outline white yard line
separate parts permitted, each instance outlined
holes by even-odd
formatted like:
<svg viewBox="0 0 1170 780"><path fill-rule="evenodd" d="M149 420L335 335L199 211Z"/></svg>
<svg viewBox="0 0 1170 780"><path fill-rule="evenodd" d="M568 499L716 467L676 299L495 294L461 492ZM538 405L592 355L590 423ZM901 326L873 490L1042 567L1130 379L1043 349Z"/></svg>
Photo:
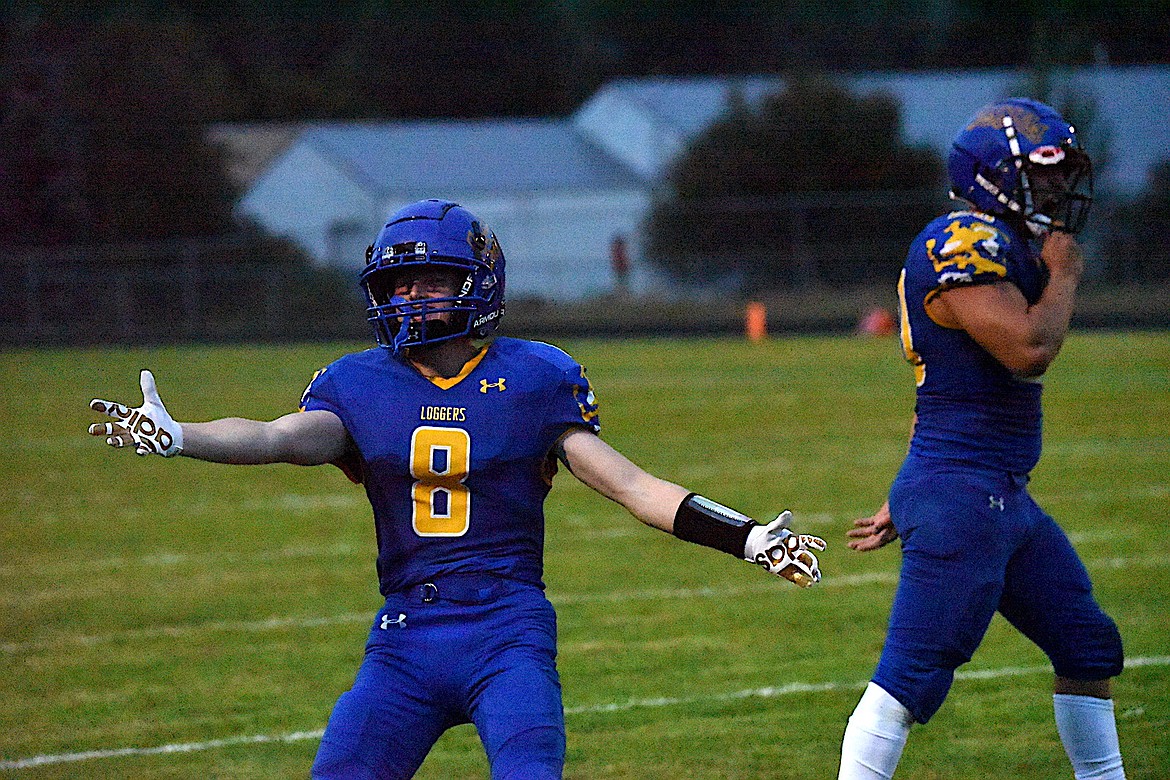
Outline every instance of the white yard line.
<svg viewBox="0 0 1170 780"><path fill-rule="evenodd" d="M194 752L233 746L321 739L323 729L274 735L254 735L230 737L199 742L179 743L150 747L113 748L61 754L44 754L20 759L0 761L0 770L14 770L54 764L125 757ZM842 690L863 690L869 681L851 681L812 683L796 682L775 686L748 689L724 693L702 694L684 697L658 697L565 708L566 715L599 714L690 704L727 702L751 698L775 698L789 695ZM1005 667L995 669L979 669L956 672L956 680L987 680L1051 672L1051 666ZM1151 656L1126 659L1126 668L1170 666L1170 656Z"/></svg>
<svg viewBox="0 0 1170 780"><path fill-rule="evenodd" d="M55 648L70 645L93 646L134 639L172 638L207 632L258 632L286 628L309 628L342 624L372 622L374 611L314 617L276 617L253 621L211 621L200 624L160 626L152 628L122 631L95 635L69 635L25 642L0 644L0 654L11 654Z"/></svg>
<svg viewBox="0 0 1170 780"><path fill-rule="evenodd" d="M305 546L256 551L206 551L186 553L161 550L156 553L133 557L119 556L86 560L7 562L0 564L0 577L22 577L26 571L41 574L60 572L71 573L79 570L114 571L130 566L157 567L161 568L201 563L226 565L250 561L273 561L282 559L374 555L372 536L368 544L339 543L320 547ZM365 496L358 493L324 494L298 494L288 493L252 499L240 503L195 501L183 509L188 514L210 514L225 515L245 510L292 514L330 510L358 509L369 514ZM590 516L574 513L561 518L560 534L578 540L625 538L642 533L638 523L600 524ZM1121 497L1135 499L1156 499L1170 497L1170 484L1139 485L1122 492L1104 493L1089 491L1064 494L1039 494L1040 503L1064 501L1094 501ZM843 513L809 513L798 516L801 527L816 528L838 525L847 526L854 519L871 514L872 508ZM1080 543L1085 535L1097 540L1101 532L1091 531L1086 533L1068 532L1074 542ZM1120 535L1131 535L1121 530Z"/></svg>
<svg viewBox="0 0 1170 780"><path fill-rule="evenodd" d="M310 739L320 739L324 730L297 732L281 735L257 735L233 737L200 742L171 744L146 748L130 748L108 749L52 755L41 755L28 758L0 762L0 769L23 769L50 764L67 763L89 760L176 753L195 752L236 745L278 742L292 742Z"/></svg>

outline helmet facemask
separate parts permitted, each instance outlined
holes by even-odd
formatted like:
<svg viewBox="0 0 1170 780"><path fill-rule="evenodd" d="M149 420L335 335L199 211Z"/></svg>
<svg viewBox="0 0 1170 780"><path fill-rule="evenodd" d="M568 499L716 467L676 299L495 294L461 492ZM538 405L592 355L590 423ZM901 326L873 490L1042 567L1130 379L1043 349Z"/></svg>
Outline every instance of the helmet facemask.
<svg viewBox="0 0 1170 780"><path fill-rule="evenodd" d="M363 281L369 304L367 311L368 320L373 324L377 344L398 352L409 346L439 343L468 333L467 323L477 306L464 298L471 285L471 275L463 266L454 263L428 262L424 257L414 260L399 260L399 264L370 274ZM424 276L429 274L448 276L450 282L442 287L455 291L453 295L409 299L402 293L410 286L400 283L405 278Z"/></svg>
<svg viewBox="0 0 1170 780"><path fill-rule="evenodd" d="M1020 186L1025 204L1024 217L1033 232L1057 231L1077 234L1086 223L1092 200L1092 169L1088 156L1076 147L1042 147L1032 152L1020 172ZM1057 160L1036 163L1039 153L1061 158Z"/></svg>

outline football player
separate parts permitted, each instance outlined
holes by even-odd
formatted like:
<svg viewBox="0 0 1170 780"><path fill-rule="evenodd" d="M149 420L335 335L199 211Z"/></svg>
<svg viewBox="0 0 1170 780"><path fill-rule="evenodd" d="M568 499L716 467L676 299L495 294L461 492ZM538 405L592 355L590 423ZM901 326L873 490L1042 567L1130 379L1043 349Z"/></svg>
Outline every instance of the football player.
<svg viewBox="0 0 1170 780"><path fill-rule="evenodd" d="M873 550L901 537L902 566L885 643L876 671L845 729L839 779L891 778L913 722L926 723L945 700L956 668L970 659L996 610L1047 654L1055 671L1054 705L1057 730L1078 778L1123 778L1110 680L1122 671L1123 655L1119 630L1094 599L1088 574L1065 534L1029 495L1026 484L1041 452L1041 377L1059 351L1068 328L1084 260L1075 236L1085 223L1092 194L1091 166L1072 126L1048 105L1015 97L982 108L957 135L947 161L953 196L966 207L933 220L912 243L899 282L902 348L917 377L916 415L909 451L883 506L874 516L854 521L849 546L858 551Z"/></svg>
<svg viewBox="0 0 1170 780"><path fill-rule="evenodd" d="M505 305L505 259L496 237L477 217L455 203L431 200L411 204L392 215L368 252L361 279L378 348L345 356L315 374L300 402L301 411L267 422L230 418L201 423L176 423L162 405L150 372L142 372L143 405L137 408L95 399L90 407L115 419L90 426L90 433L140 454L179 455L223 463L335 464L364 488L372 505L378 546L377 571L385 604L375 617L355 684L335 704L312 768L313 778L411 778L439 736L453 725L474 722L496 778L560 778L565 754L563 707L555 656L555 616L543 588L544 502L559 462L582 481L653 527L753 562L803 587L820 580L815 550L824 550L823 539L788 531L789 512L766 525L642 470L599 438L598 406L584 368L561 350L543 343L504 338L482 343L497 327Z"/></svg>

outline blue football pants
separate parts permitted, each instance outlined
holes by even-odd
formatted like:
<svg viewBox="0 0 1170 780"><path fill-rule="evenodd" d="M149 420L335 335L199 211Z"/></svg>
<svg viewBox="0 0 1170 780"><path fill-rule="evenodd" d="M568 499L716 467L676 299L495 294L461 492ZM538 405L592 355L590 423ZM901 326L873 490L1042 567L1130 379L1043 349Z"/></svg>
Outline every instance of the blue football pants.
<svg viewBox="0 0 1170 780"><path fill-rule="evenodd" d="M969 660L983 638L996 610L1047 654L1057 675L1076 680L1103 680L1119 674L1123 666L1120 632L1094 599L1088 574L1064 532L1036 503L1026 490L1026 479L1004 474L912 468L906 465L889 493L891 514L902 541L902 570L889 621L889 631L873 681L908 708L917 721L925 724L942 704L952 683L955 669Z"/></svg>
<svg viewBox="0 0 1170 780"><path fill-rule="evenodd" d="M562 777L565 752L565 734L560 682L555 663L555 611L538 587L513 583L483 604L451 602L441 597L426 603L417 593L391 594L372 627L365 655L352 689L340 696L329 719L313 768L312 778L399 779L411 778L441 734L453 726L470 722L476 726L490 763L492 780L556 780Z"/></svg>

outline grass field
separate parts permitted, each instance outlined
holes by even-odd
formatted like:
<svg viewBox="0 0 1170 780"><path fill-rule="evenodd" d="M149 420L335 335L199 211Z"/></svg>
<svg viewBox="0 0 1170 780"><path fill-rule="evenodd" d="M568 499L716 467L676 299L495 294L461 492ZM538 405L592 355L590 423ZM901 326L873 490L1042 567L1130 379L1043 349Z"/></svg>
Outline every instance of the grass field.
<svg viewBox="0 0 1170 780"><path fill-rule="evenodd" d="M0 352L5 379L0 446L0 776L19 778L285 778L306 776L329 710L356 671L369 621L378 607L372 526L364 494L333 468L226 467L185 460L139 459L85 436L91 396L138 402L137 369L153 368L163 397L180 420L232 415L271 418L292 409L313 370L358 345ZM827 537L822 586L802 592L743 563L649 530L562 471L548 503L547 583L560 617L560 663L567 712L569 778L834 778L841 732L879 653L898 568L897 544L864 556L844 548L844 532L853 518L878 507L904 451L913 398L912 378L893 341L801 337L753 345L734 340L585 341L562 344L588 367L600 399L605 438L648 469L762 518L791 507L800 527ZM1094 577L1098 597L1120 626L1132 665L1115 685L1119 728L1130 778L1170 779L1170 334L1073 334L1048 377L1045 457L1034 475L1033 492L1067 529ZM998 619L936 719L912 734L899 778L1071 778L1051 720L1051 679L1043 655ZM486 778L486 762L473 729L464 726L446 734L421 770L422 779Z"/></svg>

